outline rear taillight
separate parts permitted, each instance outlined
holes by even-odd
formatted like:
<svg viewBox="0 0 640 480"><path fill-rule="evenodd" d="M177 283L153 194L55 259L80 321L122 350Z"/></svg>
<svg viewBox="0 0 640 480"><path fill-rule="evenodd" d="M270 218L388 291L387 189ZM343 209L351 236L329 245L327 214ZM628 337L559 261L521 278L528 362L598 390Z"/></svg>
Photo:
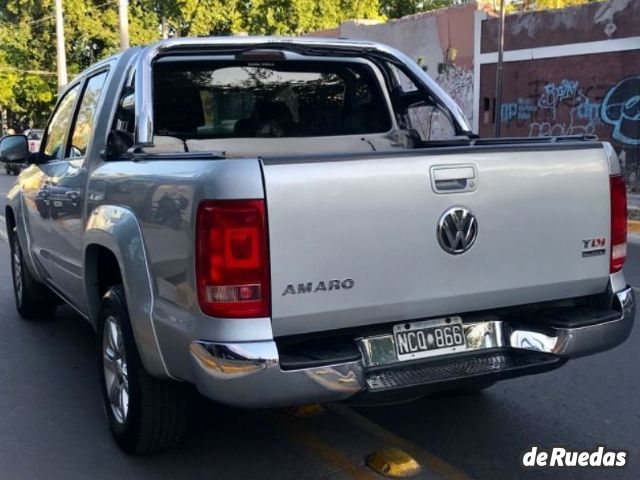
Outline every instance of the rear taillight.
<svg viewBox="0 0 640 480"><path fill-rule="evenodd" d="M610 273L614 273L621 270L626 259L627 243L627 203L625 182L623 175L611 175L610 180L611 216L611 246Z"/></svg>
<svg viewBox="0 0 640 480"><path fill-rule="evenodd" d="M196 267L199 303L203 312L211 316L231 318L243 318L268 316L270 312L270 295L265 205L263 200L222 200L202 202L199 206L197 217L196 248Z"/></svg>

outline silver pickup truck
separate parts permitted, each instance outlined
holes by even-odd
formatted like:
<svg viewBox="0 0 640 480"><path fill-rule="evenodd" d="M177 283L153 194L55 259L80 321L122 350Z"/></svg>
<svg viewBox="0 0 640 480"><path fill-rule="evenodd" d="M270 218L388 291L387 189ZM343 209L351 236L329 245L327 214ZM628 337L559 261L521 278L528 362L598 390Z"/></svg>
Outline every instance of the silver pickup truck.
<svg viewBox="0 0 640 480"><path fill-rule="evenodd" d="M381 402L442 392L477 391L503 379L551 370L574 358L609 349L626 340L632 327L636 301L621 272L626 254L626 196L619 163L611 145L588 138L478 139L457 106L416 63L400 52L381 44L343 40L234 37L173 39L125 51L84 71L61 93L37 154L29 155L25 136L9 136L0 141L1 161L30 163L9 193L6 211L17 309L25 319L50 317L62 298L97 329L103 397L111 430L119 446L130 452L149 452L175 444L184 432L191 383L208 398L240 407L269 407L333 401Z"/></svg>

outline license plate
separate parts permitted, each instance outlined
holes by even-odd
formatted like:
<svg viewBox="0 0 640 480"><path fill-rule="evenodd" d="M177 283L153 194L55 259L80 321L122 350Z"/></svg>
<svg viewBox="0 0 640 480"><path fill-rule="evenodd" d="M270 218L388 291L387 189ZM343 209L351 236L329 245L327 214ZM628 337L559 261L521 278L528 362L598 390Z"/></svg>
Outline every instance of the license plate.
<svg viewBox="0 0 640 480"><path fill-rule="evenodd" d="M461 317L449 317L446 318L399 324L393 327L397 356L398 360L410 360L445 354L462 352L467 349Z"/></svg>

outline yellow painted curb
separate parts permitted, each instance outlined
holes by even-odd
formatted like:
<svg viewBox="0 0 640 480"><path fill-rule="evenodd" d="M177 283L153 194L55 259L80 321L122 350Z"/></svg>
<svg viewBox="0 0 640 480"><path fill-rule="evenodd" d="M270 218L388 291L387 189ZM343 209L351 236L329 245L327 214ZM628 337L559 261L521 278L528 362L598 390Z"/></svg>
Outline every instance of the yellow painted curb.
<svg viewBox="0 0 640 480"><path fill-rule="evenodd" d="M418 475L422 469L418 462L407 453L397 448L392 447L379 450L373 453L366 458L366 464L376 472L387 477L398 478L408 478Z"/></svg>
<svg viewBox="0 0 640 480"><path fill-rule="evenodd" d="M628 220L628 232L636 234L640 234L640 221L634 220Z"/></svg>

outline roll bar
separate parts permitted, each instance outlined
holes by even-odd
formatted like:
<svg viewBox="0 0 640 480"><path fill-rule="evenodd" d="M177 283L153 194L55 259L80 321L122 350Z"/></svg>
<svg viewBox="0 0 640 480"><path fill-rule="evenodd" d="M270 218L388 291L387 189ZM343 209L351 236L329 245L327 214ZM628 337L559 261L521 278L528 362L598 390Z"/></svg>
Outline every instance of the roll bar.
<svg viewBox="0 0 640 480"><path fill-rule="evenodd" d="M428 91L433 97L437 104L449 114L458 135L472 135L471 127L459 107L444 90L409 57L398 50L383 44L366 41L296 37L216 37L174 38L157 42L141 49L135 60L135 145L139 147L153 144L153 130L152 65L157 58L168 53L179 51L187 52L201 50L212 51L241 50L258 46L269 48L297 50L307 54L322 55L356 55L377 57L386 60L400 68L416 85Z"/></svg>

